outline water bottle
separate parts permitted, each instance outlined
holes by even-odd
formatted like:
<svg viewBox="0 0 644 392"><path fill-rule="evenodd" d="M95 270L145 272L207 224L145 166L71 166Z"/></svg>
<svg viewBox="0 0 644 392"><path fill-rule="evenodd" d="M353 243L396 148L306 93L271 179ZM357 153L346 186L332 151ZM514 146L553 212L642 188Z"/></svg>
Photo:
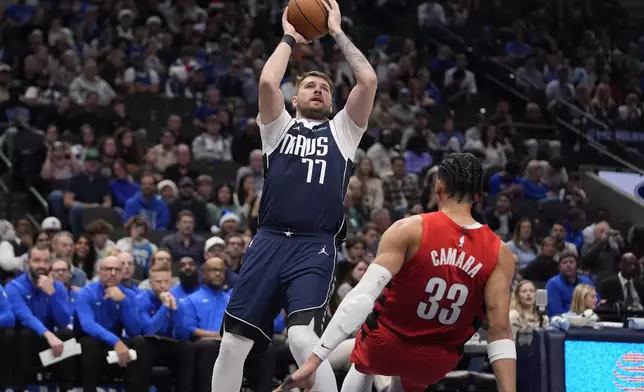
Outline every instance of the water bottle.
<svg viewBox="0 0 644 392"><path fill-rule="evenodd" d="M561 317L559 316L554 316L550 321L550 326L558 328L562 330L567 331L570 327L571 324L569 320Z"/></svg>

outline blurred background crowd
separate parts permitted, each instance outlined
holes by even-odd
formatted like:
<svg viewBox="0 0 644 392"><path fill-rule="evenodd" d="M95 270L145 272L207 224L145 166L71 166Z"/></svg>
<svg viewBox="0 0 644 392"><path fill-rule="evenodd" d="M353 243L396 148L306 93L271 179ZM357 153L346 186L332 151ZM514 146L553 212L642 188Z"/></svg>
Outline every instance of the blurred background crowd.
<svg viewBox="0 0 644 392"><path fill-rule="evenodd" d="M131 389L146 389L152 381L132 382L131 374L164 376L159 366L184 369L156 352L149 336L161 336L171 342L203 342L197 353L201 361L195 385L176 387L209 390L216 337L229 293L234 287L245 249L256 231L263 180L261 144L257 122L258 78L264 63L282 35L280 21L284 1L272 0L61 0L20 0L4 3L0 13L0 217L0 280L17 321L0 326L0 330L33 331L18 342L30 345L13 380L1 387L20 389L36 383L33 350L50 341L29 315L53 332L69 330L100 342L89 358L101 362L99 351L115 342L86 326L91 319L139 350L143 359L128 364L124 380ZM329 313L361 278L375 254L381 234L398 218L436 210L432 187L437 162L450 152L470 151L480 157L486 170L484 196L474 204L473 213L508 243L518 259L512 318L514 328L534 328L543 323L534 306L536 288L548 289L548 316L597 308L641 310L644 299L644 222L615 218L609 202L585 191L580 172L608 167L642 174L644 130L644 34L638 13L614 2L526 0L520 1L437 0L419 3L406 0L340 1L347 33L369 57L378 75L379 90L369 127L361 142L345 203L348 240L340 247L337 278ZM296 48L281 87L289 108L296 75L309 70L327 71L335 83L334 108L341 109L355 78L331 39L324 40ZM22 274L44 270L66 287L71 323L21 297L30 289ZM276 340L266 355L272 355L270 371L248 371L252 390L266 391L292 368L281 318L276 319ZM115 315L89 310L97 283L119 282L122 295L106 293L113 302L134 300L137 323L110 323ZM83 358L83 374L92 374L85 387L103 383L103 369ZM155 324L150 321L164 305L179 324ZM485 362L467 358L459 369L486 372ZM475 381L468 375L445 387L470 389ZM334 368L341 374L347 363L344 354Z"/></svg>

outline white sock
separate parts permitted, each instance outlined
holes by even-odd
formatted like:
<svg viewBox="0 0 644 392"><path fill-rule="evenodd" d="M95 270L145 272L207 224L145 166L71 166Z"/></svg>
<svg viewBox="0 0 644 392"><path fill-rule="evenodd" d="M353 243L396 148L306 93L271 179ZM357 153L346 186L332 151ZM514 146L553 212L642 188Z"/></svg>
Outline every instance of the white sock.
<svg viewBox="0 0 644 392"><path fill-rule="evenodd" d="M220 351L214 366L211 383L211 392L222 392L239 391L242 387L244 363L254 344L253 340L229 332L225 332L222 339L220 347Z"/></svg>
<svg viewBox="0 0 644 392"><path fill-rule="evenodd" d="M392 377L392 381L388 392L404 392L404 389L402 385L400 377Z"/></svg>
<svg viewBox="0 0 644 392"><path fill-rule="evenodd" d="M312 352L319 339L312 327L313 322L309 325L299 325L293 326L288 329L288 339L290 350L297 363L301 366ZM316 375L316 382L311 392L338 392L337 385L334 373L328 361L324 361L317 370Z"/></svg>
<svg viewBox="0 0 644 392"><path fill-rule="evenodd" d="M344 380L342 387L342 392L371 392L373 383L374 375L367 375L363 374L356 370L355 365L352 365L347 375Z"/></svg>

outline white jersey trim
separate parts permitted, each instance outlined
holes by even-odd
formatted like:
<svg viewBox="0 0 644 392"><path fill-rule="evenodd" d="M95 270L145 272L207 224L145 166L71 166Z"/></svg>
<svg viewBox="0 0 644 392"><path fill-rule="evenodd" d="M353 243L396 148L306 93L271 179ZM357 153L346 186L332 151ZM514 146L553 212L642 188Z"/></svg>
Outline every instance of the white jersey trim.
<svg viewBox="0 0 644 392"><path fill-rule="evenodd" d="M355 162L356 153L363 134L366 131L367 127L360 127L350 118L345 109L340 110L330 122L331 126L331 131L341 152L345 159Z"/></svg>
<svg viewBox="0 0 644 392"><path fill-rule="evenodd" d="M275 120L265 125L261 120L260 115L257 116L257 123L260 129L260 134L262 142L262 154L270 155L279 145L293 124L294 120L284 108L282 112Z"/></svg>

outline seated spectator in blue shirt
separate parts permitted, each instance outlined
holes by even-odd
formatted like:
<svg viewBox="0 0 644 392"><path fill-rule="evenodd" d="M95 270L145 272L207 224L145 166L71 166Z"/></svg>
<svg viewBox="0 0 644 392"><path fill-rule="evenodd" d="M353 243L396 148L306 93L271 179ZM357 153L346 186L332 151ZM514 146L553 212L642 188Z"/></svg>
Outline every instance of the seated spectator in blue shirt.
<svg viewBox="0 0 644 392"><path fill-rule="evenodd" d="M575 245L580 252L583 245L584 239L583 230L586 226L586 215L584 211L578 208L573 208L569 213L569 218L565 225L566 231L566 235L565 240Z"/></svg>
<svg viewBox="0 0 644 392"><path fill-rule="evenodd" d="M221 336L220 332L222 325L226 306L230 300L231 292L225 284L226 264L221 258L211 258L204 263L203 272L203 286L180 302L184 319L185 328L196 342L197 350L197 383L199 392L210 392L213 367L218 356ZM250 382L252 390L270 390L274 371L274 361L266 356L274 356L274 350L269 350L262 354L264 346L256 343L248 358L247 365L253 367L246 376L251 378Z"/></svg>
<svg viewBox="0 0 644 392"><path fill-rule="evenodd" d="M6 287L6 292L12 308L18 322L18 348L16 366L13 386L15 390L23 391L27 389L29 381L35 378L40 363L37 353L51 347L54 357L62 355L65 341L70 339L74 336L68 326L72 323L72 317L68 294L63 284L54 280L50 275L52 267L51 254L48 247L33 247L29 250L27 271L9 283ZM69 358L60 362L53 368L60 391L68 391L74 388L74 358Z"/></svg>
<svg viewBox="0 0 644 392"><path fill-rule="evenodd" d="M128 173L126 163L123 159L117 159L112 164L112 172L115 179L110 181L111 194L114 206L124 208L128 200L140 191L140 185L131 180Z"/></svg>
<svg viewBox="0 0 644 392"><path fill-rule="evenodd" d="M82 346L81 362L82 386L84 391L95 391L106 367L111 366L116 370L119 366L124 368L124 386L127 391L147 392L150 384L151 359L147 352L144 338L140 336L142 325L137 308L135 293L120 284L123 277L123 262L113 256L109 256L99 261L98 281L91 282L80 290L76 303L76 331L81 333L80 342ZM118 365L109 365L105 362L108 352L114 350L118 358ZM130 348L137 352L137 359L131 362L129 352Z"/></svg>
<svg viewBox="0 0 644 392"><path fill-rule="evenodd" d="M419 175L424 168L432 165L432 157L428 152L427 141L421 136L415 135L410 137L407 143L407 151L405 151L403 155L405 159L405 172Z"/></svg>
<svg viewBox="0 0 644 392"><path fill-rule="evenodd" d="M83 212L85 208L108 207L112 207L111 191L109 185L109 180L99 172L99 167L100 153L95 149L89 149L85 152L84 163L84 171L73 176L70 181L68 188L63 195L61 192L53 192L49 197L54 215L62 221L65 217L65 209L69 209L69 220L71 227L72 233L76 236L80 234L83 228Z"/></svg>
<svg viewBox="0 0 644 392"><path fill-rule="evenodd" d="M124 223L128 221L132 217L140 215L146 218L152 231L158 231L167 230L170 218L167 206L165 202L157 197L157 191L156 180L153 174L145 174L141 175L141 191L132 196L125 204L124 211Z"/></svg>
<svg viewBox="0 0 644 392"><path fill-rule="evenodd" d="M198 266L195 260L189 257L183 257L179 262L178 270L179 284L170 289L170 293L174 296L177 301L180 301L193 293L200 288L200 280ZM162 252L166 253L168 258L171 256L164 251L158 251L155 255L155 261L159 260L158 255Z"/></svg>
<svg viewBox="0 0 644 392"><path fill-rule="evenodd" d="M503 191L513 193L518 190L521 191L521 179L518 175L519 171L519 165L514 161L508 161L505 165L504 169L501 171L492 175L488 180L489 194L492 196L496 196Z"/></svg>
<svg viewBox="0 0 644 392"><path fill-rule="evenodd" d="M440 146L448 151L453 152L460 152L462 148L465 143L465 139L464 135L460 132L454 130L454 124L453 119L449 118L445 122L443 131L439 133L438 138L438 142Z"/></svg>
<svg viewBox="0 0 644 392"><path fill-rule="evenodd" d="M181 332L183 322L181 314L178 310L179 301L169 292L172 282L171 261L166 261L158 261L151 267L149 280L151 289L143 291L137 295L137 303L143 329L143 335L155 337L146 339L147 349L154 360L153 364L159 366L169 366L175 376L175 390L179 392L192 392L194 375L195 355L193 342L174 340L186 335Z"/></svg>
<svg viewBox="0 0 644 392"><path fill-rule="evenodd" d="M193 123L196 127L203 128L207 118L212 115L216 115L219 109L220 93L218 89L214 87L210 87L207 91L206 96L206 102L199 106L196 111L194 117Z"/></svg>
<svg viewBox="0 0 644 392"><path fill-rule="evenodd" d="M0 284L0 345L7 353L16 353L18 349L16 345L15 332L14 328L15 324L15 317L12 310L6 293ZM4 355L0 357L0 390L5 390L14 386L12 381L15 362L11 355Z"/></svg>
<svg viewBox="0 0 644 392"><path fill-rule="evenodd" d="M515 60L519 60L523 59L532 53L532 49L530 45L526 44L524 41L523 34L519 32L513 41L510 41L505 44L505 53L510 59Z"/></svg>
<svg viewBox="0 0 644 392"><path fill-rule="evenodd" d="M550 279L546 284L546 288L548 297L547 311L547 315L551 317L568 312L571 306L574 290L577 285L581 283L594 286L590 278L586 276L577 273L577 255L569 251L565 251L560 254L559 263L559 274Z"/></svg>
<svg viewBox="0 0 644 392"><path fill-rule="evenodd" d="M537 160L531 160L526 167L521 183L523 191L523 196L527 199L538 201L546 198L550 189L548 185L545 181L545 174L543 164Z"/></svg>

